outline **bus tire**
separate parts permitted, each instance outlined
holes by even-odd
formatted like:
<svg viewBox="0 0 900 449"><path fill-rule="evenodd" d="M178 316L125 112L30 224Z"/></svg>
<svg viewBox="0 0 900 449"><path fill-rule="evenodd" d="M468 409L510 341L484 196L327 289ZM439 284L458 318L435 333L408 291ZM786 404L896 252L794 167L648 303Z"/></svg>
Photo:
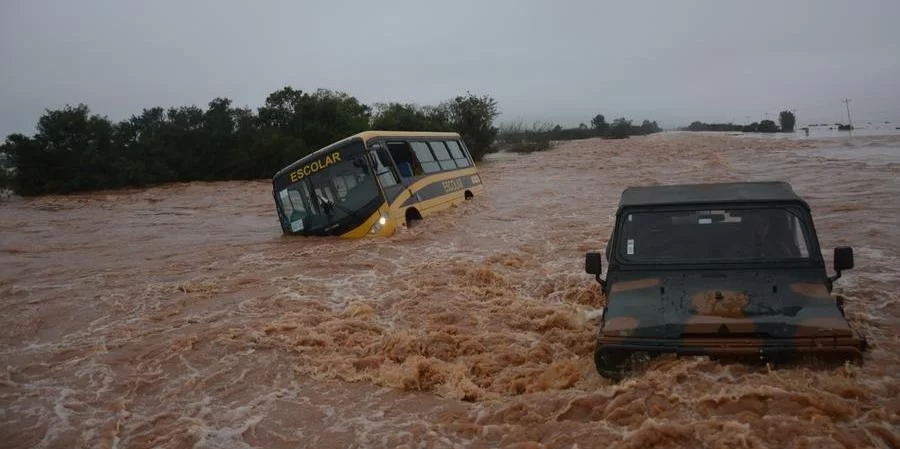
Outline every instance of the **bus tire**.
<svg viewBox="0 0 900 449"><path fill-rule="evenodd" d="M405 215L405 219L407 228L411 228L416 223L422 219L421 213L415 208L411 207L406 210Z"/></svg>
<svg viewBox="0 0 900 449"><path fill-rule="evenodd" d="M469 200L473 198L474 196L474 195L471 191L467 190L466 190L464 194L464 198L465 200Z"/></svg>

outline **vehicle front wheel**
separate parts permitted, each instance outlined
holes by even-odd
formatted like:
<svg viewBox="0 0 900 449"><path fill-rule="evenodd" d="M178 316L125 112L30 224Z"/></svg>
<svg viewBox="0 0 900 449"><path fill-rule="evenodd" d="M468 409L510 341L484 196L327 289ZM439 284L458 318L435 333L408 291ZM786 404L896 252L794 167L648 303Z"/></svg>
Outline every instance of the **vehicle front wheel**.
<svg viewBox="0 0 900 449"><path fill-rule="evenodd" d="M594 351L594 357L595 367L598 373L603 377L616 382L620 381L628 376L628 362L631 354L626 351L599 347Z"/></svg>

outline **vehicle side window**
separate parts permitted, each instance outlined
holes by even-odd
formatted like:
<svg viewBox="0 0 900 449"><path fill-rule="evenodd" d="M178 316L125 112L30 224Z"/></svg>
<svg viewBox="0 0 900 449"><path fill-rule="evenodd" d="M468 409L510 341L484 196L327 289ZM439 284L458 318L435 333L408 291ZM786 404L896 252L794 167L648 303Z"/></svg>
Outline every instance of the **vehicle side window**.
<svg viewBox="0 0 900 449"><path fill-rule="evenodd" d="M431 141L429 143L434 154L442 170L452 170L458 168L452 159L445 144L441 141Z"/></svg>
<svg viewBox="0 0 900 449"><path fill-rule="evenodd" d="M468 167L470 164L464 152L456 141L445 141L448 147L451 155L458 167L462 168L464 167Z"/></svg>
<svg viewBox="0 0 900 449"><path fill-rule="evenodd" d="M435 159L428 146L425 142L411 142L411 145L416 156L425 174L426 173L434 173L440 171L440 165Z"/></svg>
<svg viewBox="0 0 900 449"><path fill-rule="evenodd" d="M793 236L796 245L801 257L805 258L809 257L809 252L807 247L805 235L803 231L802 225L798 217L792 214L791 213L790 225L793 230L794 235Z"/></svg>
<svg viewBox="0 0 900 449"><path fill-rule="evenodd" d="M383 187L388 187L396 184L399 182L391 166L391 161L387 160L382 160L378 153L373 151L372 156L373 161L376 166L375 169L376 174L380 181Z"/></svg>
<svg viewBox="0 0 900 449"><path fill-rule="evenodd" d="M407 142L401 141L387 142L387 147L398 168L400 176L404 178L410 178L422 174L422 170L416 159L410 146Z"/></svg>

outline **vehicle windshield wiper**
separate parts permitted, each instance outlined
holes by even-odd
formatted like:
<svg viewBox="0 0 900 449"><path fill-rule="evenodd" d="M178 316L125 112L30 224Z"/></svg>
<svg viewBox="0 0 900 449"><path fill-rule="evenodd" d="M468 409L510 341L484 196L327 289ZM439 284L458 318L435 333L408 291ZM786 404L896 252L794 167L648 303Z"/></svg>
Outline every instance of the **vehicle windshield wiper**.
<svg viewBox="0 0 900 449"><path fill-rule="evenodd" d="M325 209L327 215L331 215L331 212L335 207L339 208L343 211L349 216L354 215L354 212L341 204L335 202L316 193L314 195L321 205L327 206Z"/></svg>

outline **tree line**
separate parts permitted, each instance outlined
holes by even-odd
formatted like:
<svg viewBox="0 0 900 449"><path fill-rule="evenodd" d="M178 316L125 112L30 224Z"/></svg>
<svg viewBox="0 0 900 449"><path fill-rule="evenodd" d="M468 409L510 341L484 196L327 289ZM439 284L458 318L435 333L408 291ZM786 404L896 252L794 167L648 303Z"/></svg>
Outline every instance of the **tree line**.
<svg viewBox="0 0 900 449"><path fill-rule="evenodd" d="M604 115L598 114L590 120L590 127L583 122L577 127L567 128L549 123L535 123L530 130L520 122L511 123L501 127L498 139L498 147L505 151L526 153L530 152L547 150L553 146L553 141L575 140L600 137L607 139L623 139L631 136L646 135L663 131L655 121L644 120L640 125L633 124L633 121L622 117L614 119L612 123L608 123Z"/></svg>
<svg viewBox="0 0 900 449"><path fill-rule="evenodd" d="M738 125L731 123L705 123L698 121L694 121L688 127L680 129L687 131L717 131L740 132L768 133L785 132L794 132L796 118L792 111L781 111L779 115L779 122L780 126L773 121L768 119L744 125Z"/></svg>
<svg viewBox="0 0 900 449"><path fill-rule="evenodd" d="M92 113L85 104L47 111L38 119L35 135L10 134L0 148L0 192L8 187L21 196L155 185L167 182L268 179L280 168L328 144L367 129L423 131L454 131L461 134L476 161L491 151L499 130L492 123L499 114L497 102L489 96L469 93L451 98L435 106L422 107L397 103L366 105L346 93L323 89L312 92L304 92L288 86L270 94L257 110L235 107L229 98L214 98L205 110L195 106L146 109L115 124L107 117Z"/></svg>
<svg viewBox="0 0 900 449"><path fill-rule="evenodd" d="M462 136L476 162L493 151L529 152L550 149L552 141L592 138L623 138L662 131L655 121L644 120L639 126L622 117L608 124L602 113L572 129L546 123L526 130L521 124L498 128L492 125L499 112L496 100L486 95L479 96L469 92L430 106L392 102L366 105L347 93L323 89L307 93L289 86L268 95L263 105L256 109L235 107L229 98L214 98L204 110L197 106L152 107L115 124L106 116L95 114L84 104L45 111L38 120L35 135L11 134L0 147L0 190L9 189L24 196L130 187L140 187L173 182L263 179L271 177L277 170L316 150L345 137L367 129L418 131L456 131Z"/></svg>

